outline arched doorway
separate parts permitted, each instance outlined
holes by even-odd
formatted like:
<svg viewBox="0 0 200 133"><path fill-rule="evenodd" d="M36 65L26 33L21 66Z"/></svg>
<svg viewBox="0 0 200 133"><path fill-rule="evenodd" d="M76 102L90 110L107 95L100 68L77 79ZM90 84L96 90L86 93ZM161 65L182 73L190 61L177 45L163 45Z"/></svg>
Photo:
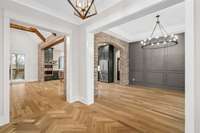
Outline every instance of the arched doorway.
<svg viewBox="0 0 200 133"><path fill-rule="evenodd" d="M102 43L104 44L99 44L100 46L98 48L98 68L97 66L98 72L98 81L109 83L119 83L120 79L120 50L116 47L111 44L107 43Z"/></svg>

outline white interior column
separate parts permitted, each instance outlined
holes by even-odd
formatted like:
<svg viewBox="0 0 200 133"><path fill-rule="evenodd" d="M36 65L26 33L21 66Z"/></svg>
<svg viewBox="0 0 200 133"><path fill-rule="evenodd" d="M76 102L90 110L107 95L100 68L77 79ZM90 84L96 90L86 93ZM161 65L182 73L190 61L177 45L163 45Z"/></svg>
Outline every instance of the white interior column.
<svg viewBox="0 0 200 133"><path fill-rule="evenodd" d="M4 11L3 9L0 9L0 63L1 61L0 70L0 125L6 124L9 123L10 117L10 97L9 98L10 94L9 79L9 66L10 62L9 53L9 25L9 20L7 16L5 16Z"/></svg>
<svg viewBox="0 0 200 133"><path fill-rule="evenodd" d="M1 63L0 68L0 125L4 124L3 123L3 112L4 114L3 109L3 66ZM0 62L3 62L3 9L0 8Z"/></svg>
<svg viewBox="0 0 200 133"><path fill-rule="evenodd" d="M80 33L80 38L79 36L80 44L81 44L79 49L80 55L79 59L80 61L80 101L85 104L89 105L94 103L94 34L89 32L84 28L86 27L80 27L81 32Z"/></svg>
<svg viewBox="0 0 200 133"><path fill-rule="evenodd" d="M67 86L67 100L69 103L73 103L74 102L79 101L80 82L80 58L79 60L80 54L79 50L80 48L80 43L78 37L81 35L79 34L80 30L78 29L77 29L72 32L73 33L69 36L69 40L67 42L67 73L66 71L67 79L66 78Z"/></svg>
<svg viewBox="0 0 200 133"><path fill-rule="evenodd" d="M200 133L200 14L199 16L200 8L200 1L198 0L185 0L186 16L186 49L186 78L186 87L185 91L186 97L185 99L186 105L185 109L186 113L185 119L186 119L185 127L185 132L188 133Z"/></svg>
<svg viewBox="0 0 200 133"><path fill-rule="evenodd" d="M200 133L200 0L195 0L194 6L195 4L194 12L195 28L194 26L195 32L195 102L194 100L195 104L195 133Z"/></svg>
<svg viewBox="0 0 200 133"><path fill-rule="evenodd" d="M86 57L90 57L88 58L86 58L86 80L87 78L86 85L86 92L87 104L93 104L94 102L94 91L95 87L94 82L94 33L88 32L86 32Z"/></svg>

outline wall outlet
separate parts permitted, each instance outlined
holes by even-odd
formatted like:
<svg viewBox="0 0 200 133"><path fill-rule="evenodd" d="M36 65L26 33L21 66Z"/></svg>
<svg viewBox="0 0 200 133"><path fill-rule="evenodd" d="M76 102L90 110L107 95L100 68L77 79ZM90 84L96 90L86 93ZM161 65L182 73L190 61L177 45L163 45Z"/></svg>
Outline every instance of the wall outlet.
<svg viewBox="0 0 200 133"><path fill-rule="evenodd" d="M131 80L134 82L137 80L134 78Z"/></svg>

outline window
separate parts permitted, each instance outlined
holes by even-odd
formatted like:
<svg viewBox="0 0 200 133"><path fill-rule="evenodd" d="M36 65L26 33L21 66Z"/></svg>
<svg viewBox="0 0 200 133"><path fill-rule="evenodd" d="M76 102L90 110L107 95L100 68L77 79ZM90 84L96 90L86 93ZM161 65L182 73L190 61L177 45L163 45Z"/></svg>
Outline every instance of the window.
<svg viewBox="0 0 200 133"><path fill-rule="evenodd" d="M11 80L24 80L25 78L25 55L21 54L11 54L11 69L10 67L11 71Z"/></svg>
<svg viewBox="0 0 200 133"><path fill-rule="evenodd" d="M60 56L59 59L59 69L64 69L64 56Z"/></svg>

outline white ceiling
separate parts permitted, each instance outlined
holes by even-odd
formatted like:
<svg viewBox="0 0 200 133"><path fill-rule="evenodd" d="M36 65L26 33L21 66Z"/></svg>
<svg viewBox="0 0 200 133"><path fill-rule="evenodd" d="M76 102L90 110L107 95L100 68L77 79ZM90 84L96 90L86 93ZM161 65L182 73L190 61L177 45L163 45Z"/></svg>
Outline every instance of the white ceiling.
<svg viewBox="0 0 200 133"><path fill-rule="evenodd" d="M54 50L62 52L64 52L64 42L59 44L58 44L54 46L53 45Z"/></svg>
<svg viewBox="0 0 200 133"><path fill-rule="evenodd" d="M88 20L88 19L83 21L81 19L74 15L73 10L73 9L69 4L67 0L11 0L18 3L35 9L60 18L64 20L66 20L70 22L75 24L79 24L83 23L83 22ZM98 14L102 13L102 12L118 3L123 0L95 0L95 4L98 12Z"/></svg>
<svg viewBox="0 0 200 133"><path fill-rule="evenodd" d="M136 20L128 22L128 23L115 27L105 32L119 38L125 40L123 41L131 42L141 40L148 37L151 33L155 24L156 19L155 18L156 15L159 14L161 15L161 19L160 17L162 23L168 32L172 32L176 33L184 31L185 19L184 10L185 12L184 3L179 3L181 4L178 4L168 8L152 14L148 15Z"/></svg>
<svg viewBox="0 0 200 133"><path fill-rule="evenodd" d="M37 28L42 35L46 38L50 36L51 34L52 36L52 33L47 31L43 30ZM40 39L40 41L41 41L41 40Z"/></svg>

